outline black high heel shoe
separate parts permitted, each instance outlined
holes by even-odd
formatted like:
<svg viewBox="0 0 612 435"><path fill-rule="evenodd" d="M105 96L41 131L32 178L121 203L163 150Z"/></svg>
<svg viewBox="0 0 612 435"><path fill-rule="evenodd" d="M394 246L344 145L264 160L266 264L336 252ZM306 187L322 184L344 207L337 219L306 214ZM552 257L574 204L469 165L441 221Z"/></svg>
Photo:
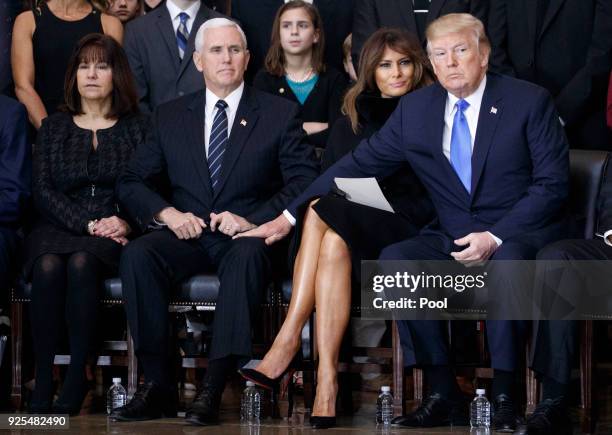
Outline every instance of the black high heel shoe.
<svg viewBox="0 0 612 435"><path fill-rule="evenodd" d="M313 429L326 429L336 427L336 417L334 416L331 417L327 416L310 416L310 424Z"/></svg>
<svg viewBox="0 0 612 435"><path fill-rule="evenodd" d="M252 382L264 389L271 391L278 391L280 386L280 382L283 377L288 371L288 369L283 372L279 377L275 378L270 378L258 371L254 369L246 368L242 368L238 370L238 371L241 376L247 380Z"/></svg>

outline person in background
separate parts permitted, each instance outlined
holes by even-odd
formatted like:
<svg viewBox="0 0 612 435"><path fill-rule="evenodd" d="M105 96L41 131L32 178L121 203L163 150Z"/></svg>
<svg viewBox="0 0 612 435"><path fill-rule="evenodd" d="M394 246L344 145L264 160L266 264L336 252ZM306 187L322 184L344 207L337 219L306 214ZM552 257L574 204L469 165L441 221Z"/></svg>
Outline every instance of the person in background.
<svg viewBox="0 0 612 435"><path fill-rule="evenodd" d="M184 95L200 90L204 85L202 75L197 70L192 60L195 43L195 34L200 25L209 19L223 16L210 9L199 0L166 0L163 5L133 21L126 27L125 40L125 49L136 80L140 109L144 112L152 112L160 104Z"/></svg>
<svg viewBox="0 0 612 435"><path fill-rule="evenodd" d="M403 0L399 1L379 0L356 0L353 23L353 47L352 51L354 65L358 64L360 50L366 40L373 32L382 27L396 27L401 28L417 36L424 48L426 40L425 32L428 25L437 18L450 13L468 13L480 19L485 24L487 19L489 0Z"/></svg>
<svg viewBox="0 0 612 435"><path fill-rule="evenodd" d="M109 8L108 13L118 18L124 25L135 18L136 18L144 13L144 6L143 0L110 0Z"/></svg>
<svg viewBox="0 0 612 435"><path fill-rule="evenodd" d="M23 12L16 19L13 32L11 55L12 69L16 96L27 108L29 119L34 128L39 129L43 118L56 112L64 101L64 78L70 57L79 39L91 33L103 33L111 36L121 44L123 37L123 27L118 19L103 12L107 10L107 5L98 1L92 2L85 0L37 0L35 7L30 11Z"/></svg>
<svg viewBox="0 0 612 435"><path fill-rule="evenodd" d="M270 350L256 369L241 369L241 375L265 388L273 389L279 376L283 373L298 350L302 328L316 306L316 327L319 357L316 398L311 419L312 426L318 428L335 426L335 407L337 391L337 368L340 345L350 316L351 290L359 291L361 260L376 259L385 246L416 235L421 227L433 219L433 207L423 187L408 164L404 166L392 175L381 180L381 186L396 213L357 204L335 194L326 194L307 210L301 226L301 241L294 268L292 295L287 317ZM397 29L380 29L369 38L362 51L358 79L344 97L343 115L333 126L323 158L324 171L381 128L398 104L400 97L434 82L428 59L415 37ZM372 331L374 341L380 340L385 328L384 321L374 322L382 325L382 329ZM363 237L375 226L377 237ZM373 327L373 322L366 322L362 326Z"/></svg>
<svg viewBox="0 0 612 435"><path fill-rule="evenodd" d="M301 109L300 117L304 121L303 126L312 144L319 148L324 148L327 140L329 128L340 115L340 107L346 84L345 76L333 67L326 67L323 60L325 41L321 18L315 6L300 0L295 0L284 4L277 12L273 23L271 45L266 57L265 68L259 71L254 79L253 86L263 91L286 98L299 104Z"/></svg>
<svg viewBox="0 0 612 435"><path fill-rule="evenodd" d="M31 321L36 369L34 390L30 405L30 412L41 413L77 414L87 390L85 364L95 330L101 284L105 277L115 276L122 248L131 232L131 226L121 212L114 192L116 179L136 148L143 143L147 128L147 118L137 114L138 109L135 86L126 56L118 42L110 36L92 34L81 39L68 63L64 98L66 102L64 110L47 117L42 123L34 150L33 175L33 196L38 218L25 243L25 270L32 283ZM54 391L52 378L54 357L64 323L68 325L70 363L57 401L52 405Z"/></svg>
<svg viewBox="0 0 612 435"><path fill-rule="evenodd" d="M357 81L357 76L354 65L352 59L351 53L352 45L352 34L349 34L346 38L343 43L342 49L343 53L343 65L345 73L349 76L350 82L353 83Z"/></svg>
<svg viewBox="0 0 612 435"><path fill-rule="evenodd" d="M4 23L0 28L0 59L4 59L0 63L0 94L14 97L14 88L11 71L11 60L10 55L12 34L14 22L16 17L22 10L22 2L19 0L5 0L0 3L0 23Z"/></svg>
<svg viewBox="0 0 612 435"><path fill-rule="evenodd" d="M264 0L260 1L246 0L231 0L231 14L243 27L247 36L251 58L246 76L247 83L251 83L256 73L263 67L266 55L270 47L273 21L277 10L284 4L293 0ZM332 66L338 70L342 71L342 44L347 35L351 33L353 21L353 9L355 0L305 0L317 8L322 18L325 35L325 40L324 60L326 65Z"/></svg>
<svg viewBox="0 0 612 435"><path fill-rule="evenodd" d="M511 0L490 0L490 16L487 30L492 44L490 70L534 83L547 89L552 95L571 148L586 149L612 150L612 133L606 126L606 93L612 65L612 6L609 1L566 0L562 1L542 0L527 2Z"/></svg>

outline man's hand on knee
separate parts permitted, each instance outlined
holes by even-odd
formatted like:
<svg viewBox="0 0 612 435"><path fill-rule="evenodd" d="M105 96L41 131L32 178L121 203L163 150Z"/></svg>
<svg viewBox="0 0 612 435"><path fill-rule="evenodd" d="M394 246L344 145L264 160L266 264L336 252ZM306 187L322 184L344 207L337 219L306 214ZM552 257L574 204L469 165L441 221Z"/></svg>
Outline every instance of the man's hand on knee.
<svg viewBox="0 0 612 435"><path fill-rule="evenodd" d="M189 212L183 213L177 210L173 207L167 207L155 216L156 220L164 224L180 239L188 240L187 239L199 238L203 230L206 226L205 221Z"/></svg>
<svg viewBox="0 0 612 435"><path fill-rule="evenodd" d="M249 231L238 234L233 237L234 239L242 237L249 237L264 238L267 245L270 245L281 240L289 234L293 226L285 216L283 213L275 219L259 226Z"/></svg>
<svg viewBox="0 0 612 435"><path fill-rule="evenodd" d="M479 232L477 233L471 233L464 237L454 241L455 244L459 246L464 246L469 245L468 247L458 252L451 252L451 256L456 260L468 267L481 265L491 257L498 247L498 244L489 232Z"/></svg>
<svg viewBox="0 0 612 435"><path fill-rule="evenodd" d="M218 214L212 213L210 215L210 228L213 232L217 230L224 234L232 237L238 234L252 229L256 227L255 225L249 222L244 218L227 211Z"/></svg>

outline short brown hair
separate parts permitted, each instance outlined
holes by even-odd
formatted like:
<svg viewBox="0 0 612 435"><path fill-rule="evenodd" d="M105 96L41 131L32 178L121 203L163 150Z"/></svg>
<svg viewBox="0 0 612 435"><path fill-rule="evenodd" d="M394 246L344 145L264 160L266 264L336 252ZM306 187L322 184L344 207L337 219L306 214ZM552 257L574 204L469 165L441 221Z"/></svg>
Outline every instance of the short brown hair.
<svg viewBox="0 0 612 435"><path fill-rule="evenodd" d="M358 96L364 92L379 93L380 91L376 83L376 70L384 54L385 49L388 48L405 55L412 61L414 68L411 90L417 89L428 85L434 82L434 77L430 63L416 37L412 34L400 29L390 28L381 28L371 35L365 43L360 53L357 77L357 81L346 93L341 111L349 117L353 131L357 134L359 130L358 115L356 104Z"/></svg>
<svg viewBox="0 0 612 435"><path fill-rule="evenodd" d="M315 43L312 48L312 67L314 72L319 73L325 71L324 58L325 39L322 20L317 8L312 4L299 0L292 0L282 5L277 12L273 24L271 36L271 43L265 59L265 67L266 71L275 76L282 76L285 71L285 58L280 39L280 20L283 13L289 10L298 9L304 9L309 16L315 29L319 32L318 42Z"/></svg>
<svg viewBox="0 0 612 435"><path fill-rule="evenodd" d="M125 53L121 46L111 36L95 33L83 37L78 43L70 58L65 76L64 93L65 105L64 110L74 115L83 114L80 95L77 84L77 72L80 62L106 62L112 70L113 87L111 108L105 118L118 118L138 112L138 98L134 79Z"/></svg>

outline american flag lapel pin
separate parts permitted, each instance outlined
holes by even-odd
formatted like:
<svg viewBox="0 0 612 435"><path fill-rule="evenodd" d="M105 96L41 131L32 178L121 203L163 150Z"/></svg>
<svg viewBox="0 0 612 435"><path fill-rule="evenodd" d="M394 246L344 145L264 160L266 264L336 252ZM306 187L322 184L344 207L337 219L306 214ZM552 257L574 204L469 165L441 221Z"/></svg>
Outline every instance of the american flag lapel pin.
<svg viewBox="0 0 612 435"><path fill-rule="evenodd" d="M495 114L497 114L497 108L493 106L492 106L490 110L490 113Z"/></svg>
<svg viewBox="0 0 612 435"><path fill-rule="evenodd" d="M247 125L247 121L243 118L240 122L241 126L245 127Z"/></svg>

